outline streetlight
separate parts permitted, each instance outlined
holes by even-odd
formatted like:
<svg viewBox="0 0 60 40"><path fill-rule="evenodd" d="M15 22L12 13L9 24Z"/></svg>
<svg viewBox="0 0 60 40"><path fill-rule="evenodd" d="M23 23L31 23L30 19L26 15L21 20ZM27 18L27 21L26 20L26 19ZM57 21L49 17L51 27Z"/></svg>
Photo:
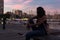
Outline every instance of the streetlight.
<svg viewBox="0 0 60 40"><path fill-rule="evenodd" d="M2 24L3 22L3 30L5 30L5 26L6 22L5 23L6 19L6 16L4 14L2 20L3 20ZM3 15L3 8L4 7L0 7L0 9L2 9L1 11Z"/></svg>

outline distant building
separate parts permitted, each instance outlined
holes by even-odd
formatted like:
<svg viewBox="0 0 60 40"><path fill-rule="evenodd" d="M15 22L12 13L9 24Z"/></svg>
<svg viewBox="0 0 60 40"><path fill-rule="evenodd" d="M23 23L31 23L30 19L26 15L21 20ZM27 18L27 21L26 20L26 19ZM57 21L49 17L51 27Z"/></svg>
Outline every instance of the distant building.
<svg viewBox="0 0 60 40"><path fill-rule="evenodd" d="M54 18L56 19L60 19L60 14L54 14Z"/></svg>
<svg viewBox="0 0 60 40"><path fill-rule="evenodd" d="M3 0L0 0L0 14L3 14L3 6L4 8L3 4Z"/></svg>
<svg viewBox="0 0 60 40"><path fill-rule="evenodd" d="M23 14L22 11L23 10L15 10L15 14L20 16L21 18Z"/></svg>

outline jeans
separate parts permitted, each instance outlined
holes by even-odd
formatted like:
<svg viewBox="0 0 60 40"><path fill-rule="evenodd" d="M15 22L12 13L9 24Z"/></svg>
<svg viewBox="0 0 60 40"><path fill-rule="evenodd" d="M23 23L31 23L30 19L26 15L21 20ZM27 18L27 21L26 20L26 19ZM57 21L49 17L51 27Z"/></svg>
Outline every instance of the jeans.
<svg viewBox="0 0 60 40"><path fill-rule="evenodd" d="M31 31L26 34L26 40L30 40L30 38L34 38L36 36L44 36L44 32L39 30L33 30L35 31Z"/></svg>

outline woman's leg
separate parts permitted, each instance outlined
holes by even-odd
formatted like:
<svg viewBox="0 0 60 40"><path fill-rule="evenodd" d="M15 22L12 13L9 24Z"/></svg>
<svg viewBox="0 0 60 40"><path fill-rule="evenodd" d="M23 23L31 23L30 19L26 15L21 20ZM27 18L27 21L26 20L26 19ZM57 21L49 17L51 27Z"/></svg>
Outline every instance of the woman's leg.
<svg viewBox="0 0 60 40"><path fill-rule="evenodd" d="M30 37L31 39L34 35L34 31L31 31L27 33L26 36L26 40L30 40Z"/></svg>
<svg viewBox="0 0 60 40"><path fill-rule="evenodd" d="M36 36L40 36L41 35L40 31L36 30L35 31L31 31L26 34L26 40L30 40L30 38L32 38Z"/></svg>

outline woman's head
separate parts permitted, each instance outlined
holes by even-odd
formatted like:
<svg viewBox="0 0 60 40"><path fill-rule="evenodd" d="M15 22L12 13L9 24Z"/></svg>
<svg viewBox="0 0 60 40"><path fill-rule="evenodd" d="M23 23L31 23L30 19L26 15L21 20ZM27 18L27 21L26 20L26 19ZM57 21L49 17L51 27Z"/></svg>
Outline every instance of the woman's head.
<svg viewBox="0 0 60 40"><path fill-rule="evenodd" d="M37 7L37 16L40 17L44 16L45 14L45 10L41 7Z"/></svg>

